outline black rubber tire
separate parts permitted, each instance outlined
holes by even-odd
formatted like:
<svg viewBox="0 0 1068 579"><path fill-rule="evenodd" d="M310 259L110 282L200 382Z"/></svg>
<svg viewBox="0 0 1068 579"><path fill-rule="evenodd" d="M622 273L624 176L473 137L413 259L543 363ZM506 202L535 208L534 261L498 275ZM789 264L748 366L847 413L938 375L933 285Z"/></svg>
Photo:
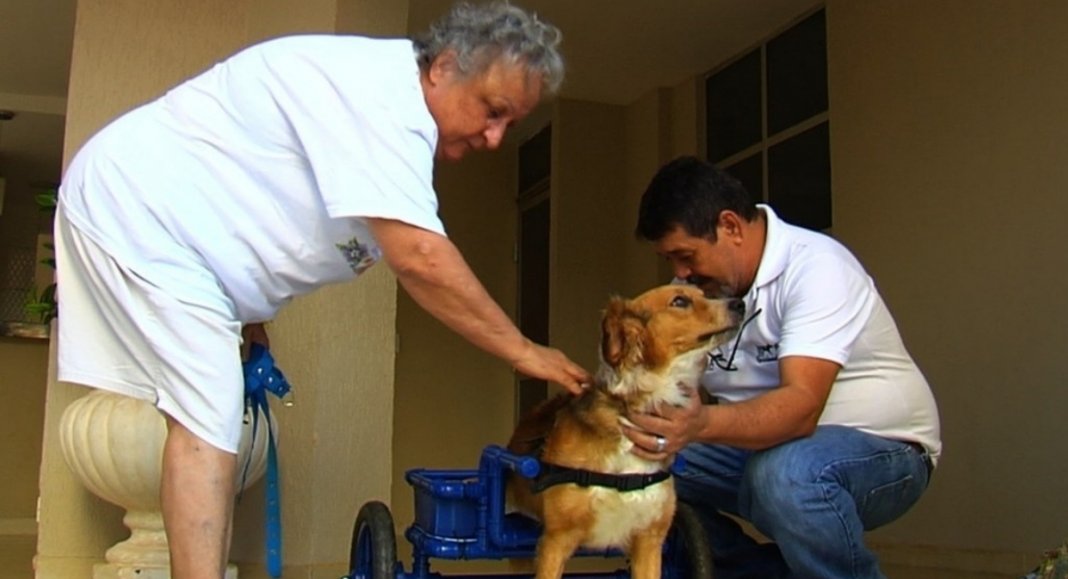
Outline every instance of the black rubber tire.
<svg viewBox="0 0 1068 579"><path fill-rule="evenodd" d="M710 579L714 578L713 557L705 529L693 508L679 501L668 538L668 544L663 561L663 576L679 579Z"/></svg>
<svg viewBox="0 0 1068 579"><path fill-rule="evenodd" d="M371 501L364 504L359 511L354 524L350 554L350 578L355 577L362 579L396 579L397 555L394 523L389 509L383 502Z"/></svg>

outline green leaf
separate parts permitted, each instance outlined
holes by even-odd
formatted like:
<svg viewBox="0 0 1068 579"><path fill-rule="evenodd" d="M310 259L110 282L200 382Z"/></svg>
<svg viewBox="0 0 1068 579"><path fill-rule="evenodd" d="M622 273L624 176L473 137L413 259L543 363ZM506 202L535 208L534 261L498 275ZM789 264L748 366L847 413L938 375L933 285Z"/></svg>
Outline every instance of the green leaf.
<svg viewBox="0 0 1068 579"><path fill-rule="evenodd" d="M55 297L56 289L56 284L52 283L43 290L38 297L35 290L29 289L24 309L30 316L35 317L43 323L48 323L58 315L58 308Z"/></svg>
<svg viewBox="0 0 1068 579"><path fill-rule="evenodd" d="M58 202L58 194L56 190L51 190L35 195L35 201L36 203L42 211L54 211Z"/></svg>

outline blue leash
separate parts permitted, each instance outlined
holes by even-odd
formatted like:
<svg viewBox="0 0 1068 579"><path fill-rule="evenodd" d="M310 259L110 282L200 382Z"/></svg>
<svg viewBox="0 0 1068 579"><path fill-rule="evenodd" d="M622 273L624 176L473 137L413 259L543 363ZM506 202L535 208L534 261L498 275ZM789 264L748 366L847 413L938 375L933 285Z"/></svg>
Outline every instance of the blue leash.
<svg viewBox="0 0 1068 579"><path fill-rule="evenodd" d="M261 411L266 421L268 430L268 451L266 475L266 551L268 572L274 579L282 576L282 547L277 455L267 396L268 391L281 399L290 392L290 385L275 364L270 352L260 343L251 343L248 359L243 364L246 406L252 413L253 419L252 439L254 442ZM242 477L242 489L251 461L251 453L244 467Z"/></svg>

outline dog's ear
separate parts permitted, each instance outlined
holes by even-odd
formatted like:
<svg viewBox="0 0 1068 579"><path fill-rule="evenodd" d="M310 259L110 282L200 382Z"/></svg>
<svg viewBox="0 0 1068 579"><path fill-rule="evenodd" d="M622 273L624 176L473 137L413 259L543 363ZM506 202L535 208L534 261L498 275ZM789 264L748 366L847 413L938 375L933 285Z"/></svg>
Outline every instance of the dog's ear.
<svg viewBox="0 0 1068 579"><path fill-rule="evenodd" d="M640 361L642 356L644 327L642 320L627 308L627 300L613 296L604 312L602 320L602 336L601 349L602 359L611 367L618 368L626 361L633 363Z"/></svg>

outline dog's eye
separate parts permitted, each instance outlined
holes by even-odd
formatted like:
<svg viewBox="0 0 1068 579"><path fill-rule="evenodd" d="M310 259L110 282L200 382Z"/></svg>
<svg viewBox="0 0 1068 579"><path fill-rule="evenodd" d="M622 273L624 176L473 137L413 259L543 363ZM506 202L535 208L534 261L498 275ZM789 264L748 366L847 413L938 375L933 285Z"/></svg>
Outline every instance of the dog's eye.
<svg viewBox="0 0 1068 579"><path fill-rule="evenodd" d="M673 298L670 304L671 307L682 308L689 308L692 304L692 300L688 297L679 295Z"/></svg>

